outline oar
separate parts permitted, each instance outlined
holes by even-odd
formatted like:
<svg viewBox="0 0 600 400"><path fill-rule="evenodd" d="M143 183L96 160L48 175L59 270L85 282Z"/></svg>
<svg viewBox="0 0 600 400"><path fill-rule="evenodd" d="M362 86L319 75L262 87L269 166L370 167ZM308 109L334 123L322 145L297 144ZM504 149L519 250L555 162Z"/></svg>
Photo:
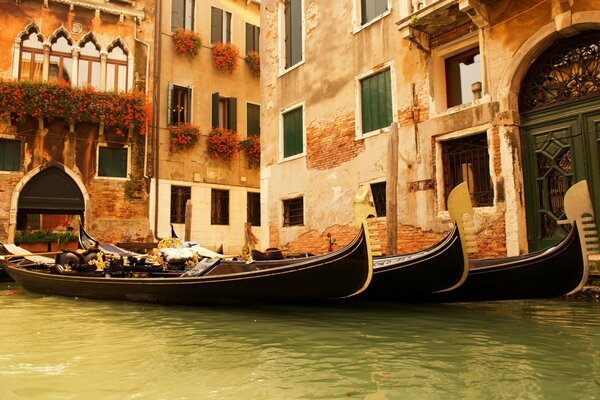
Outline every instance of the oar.
<svg viewBox="0 0 600 400"><path fill-rule="evenodd" d="M62 251L54 251L52 252L29 253L15 254L5 255L1 255L0 258L3 259L17 258L21 257L42 256L55 255L62 254Z"/></svg>

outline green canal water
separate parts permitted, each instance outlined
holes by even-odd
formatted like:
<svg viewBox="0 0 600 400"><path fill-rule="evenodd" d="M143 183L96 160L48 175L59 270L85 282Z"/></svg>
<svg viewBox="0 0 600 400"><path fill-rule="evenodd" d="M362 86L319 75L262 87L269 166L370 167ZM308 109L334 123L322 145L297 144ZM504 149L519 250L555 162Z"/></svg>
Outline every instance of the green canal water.
<svg viewBox="0 0 600 400"><path fill-rule="evenodd" d="M600 305L594 302L556 300L424 305L376 303L355 305L220 307L175 307L40 296L27 293L13 284L0 284L0 399L383 399L600 399Z"/></svg>

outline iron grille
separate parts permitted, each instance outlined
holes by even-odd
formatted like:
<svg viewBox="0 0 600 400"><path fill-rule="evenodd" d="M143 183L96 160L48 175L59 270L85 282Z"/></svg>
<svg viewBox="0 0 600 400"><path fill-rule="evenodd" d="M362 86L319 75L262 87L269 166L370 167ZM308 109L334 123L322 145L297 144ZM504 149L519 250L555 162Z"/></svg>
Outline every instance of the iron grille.
<svg viewBox="0 0 600 400"><path fill-rule="evenodd" d="M254 226L260 226L261 213L260 210L260 193L247 192L247 222Z"/></svg>
<svg viewBox="0 0 600 400"><path fill-rule="evenodd" d="M185 223L185 211L187 200L191 199L191 187L179 186L171 186L171 204L170 223Z"/></svg>
<svg viewBox="0 0 600 400"><path fill-rule="evenodd" d="M222 190L212 189L211 196L211 225L229 225L229 190Z"/></svg>
<svg viewBox="0 0 600 400"><path fill-rule="evenodd" d="M283 200L284 216L284 221L283 226L303 225L303 197L298 198Z"/></svg>
<svg viewBox="0 0 600 400"><path fill-rule="evenodd" d="M379 183L375 183L371 184L371 190L376 211L377 217L382 217L386 216L386 182L381 182Z"/></svg>

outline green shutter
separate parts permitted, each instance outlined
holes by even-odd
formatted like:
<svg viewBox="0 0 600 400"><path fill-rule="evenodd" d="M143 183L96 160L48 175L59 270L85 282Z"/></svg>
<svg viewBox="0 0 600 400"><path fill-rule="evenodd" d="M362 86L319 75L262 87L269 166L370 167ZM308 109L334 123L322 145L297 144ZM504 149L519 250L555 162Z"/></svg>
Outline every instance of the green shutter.
<svg viewBox="0 0 600 400"><path fill-rule="evenodd" d="M0 170L7 171L19 171L20 169L21 146L21 142L18 140L0 140Z"/></svg>
<svg viewBox="0 0 600 400"><path fill-rule="evenodd" d="M235 98L228 98L227 101L227 128L231 130L237 131L237 99Z"/></svg>
<svg viewBox="0 0 600 400"><path fill-rule="evenodd" d="M171 5L171 30L173 31L177 28L184 28L184 0L172 0Z"/></svg>
<svg viewBox="0 0 600 400"><path fill-rule="evenodd" d="M231 24L232 14L228 12L224 12L225 20L225 36L223 39L224 42L231 42Z"/></svg>
<svg viewBox="0 0 600 400"><path fill-rule="evenodd" d="M222 33L223 31L223 10L211 6L211 43L219 42L223 41Z"/></svg>
<svg viewBox="0 0 600 400"><path fill-rule="evenodd" d="M299 154L303 152L303 108L301 107L286 113L283 117L283 130L284 128L283 140L284 158Z"/></svg>
<svg viewBox="0 0 600 400"><path fill-rule="evenodd" d="M172 83L168 84L167 105L167 113L168 111L167 118L167 125L169 126L173 124L173 120L172 116L173 112L173 92L174 88Z"/></svg>
<svg viewBox="0 0 600 400"><path fill-rule="evenodd" d="M258 105L247 103L247 136L260 135L260 106Z"/></svg>
<svg viewBox="0 0 600 400"><path fill-rule="evenodd" d="M254 39L253 30L253 25L246 23L246 44L245 42L246 47L245 49L247 54L250 50L254 50L253 43L253 37Z"/></svg>
<svg viewBox="0 0 600 400"><path fill-rule="evenodd" d="M379 129L388 127L393 120L392 115L391 78L390 69L384 71L364 79L361 82L361 96L362 130L363 134Z"/></svg>
<svg viewBox="0 0 600 400"><path fill-rule="evenodd" d="M219 99L220 97L218 92L212 94L212 127L214 128L219 126Z"/></svg>

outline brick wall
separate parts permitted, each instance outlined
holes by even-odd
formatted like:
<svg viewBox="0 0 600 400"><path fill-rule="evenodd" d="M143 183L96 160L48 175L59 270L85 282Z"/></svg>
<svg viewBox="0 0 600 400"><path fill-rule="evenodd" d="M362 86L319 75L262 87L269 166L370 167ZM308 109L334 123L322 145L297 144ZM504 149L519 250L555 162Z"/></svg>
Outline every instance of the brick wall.
<svg viewBox="0 0 600 400"><path fill-rule="evenodd" d="M307 128L307 164L309 169L330 169L355 158L358 154L364 150L364 142L354 140L355 136L355 126L354 111L352 110L344 113L340 113L332 118L328 119L324 118L310 124Z"/></svg>

